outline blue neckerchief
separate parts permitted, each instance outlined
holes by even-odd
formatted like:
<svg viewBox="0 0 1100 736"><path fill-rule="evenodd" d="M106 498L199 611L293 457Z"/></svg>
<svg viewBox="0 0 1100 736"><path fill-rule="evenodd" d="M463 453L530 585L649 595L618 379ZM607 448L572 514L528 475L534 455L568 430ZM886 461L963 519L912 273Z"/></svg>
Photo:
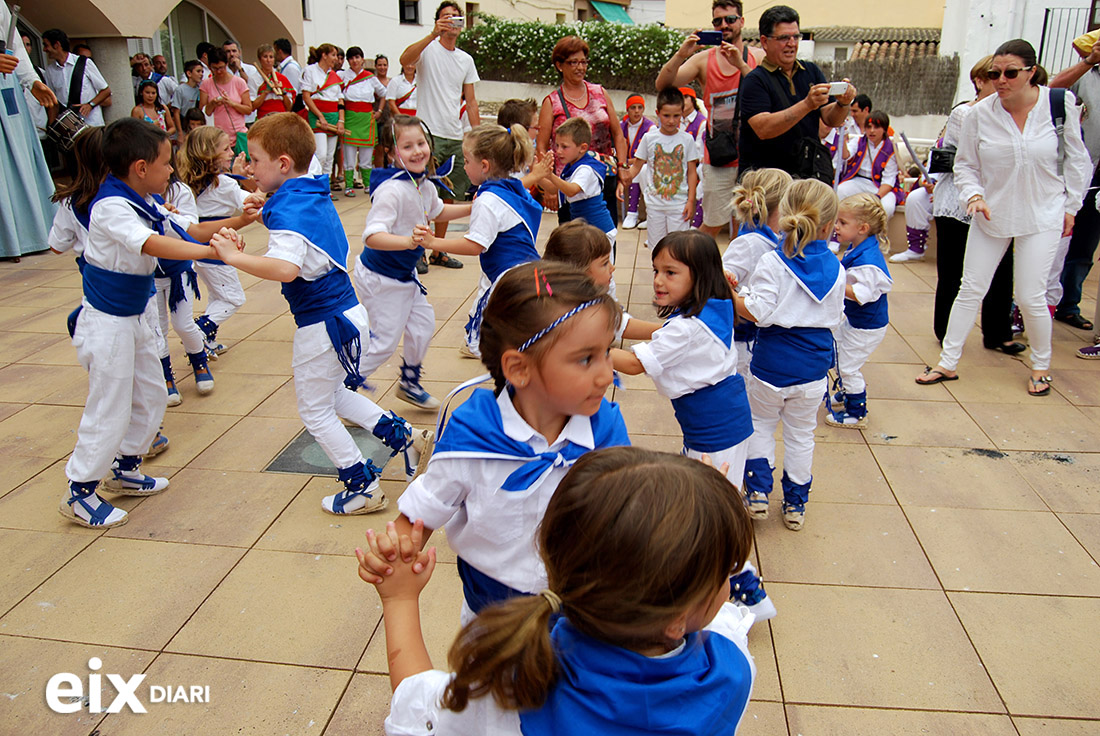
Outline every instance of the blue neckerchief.
<svg viewBox="0 0 1100 736"><path fill-rule="evenodd" d="M159 234L164 235L163 221L167 218L156 207L148 202L128 185L113 174L108 174L98 191L89 208L89 223L91 211L96 203L103 199L110 197L120 197L126 200L137 213L141 217L150 223L151 227Z"/></svg>
<svg viewBox="0 0 1100 736"><path fill-rule="evenodd" d="M780 247L775 252L808 293L818 302L822 301L834 287L840 274L841 266L839 261L829 249L825 240L815 240L806 245L801 256L792 258L787 256Z"/></svg>
<svg viewBox="0 0 1100 736"><path fill-rule="evenodd" d="M499 179L490 179L480 184L476 193L481 194L487 192L494 194L519 216L531 236L532 242L536 240L541 222L542 208L523 186L520 180L510 177Z"/></svg>
<svg viewBox="0 0 1100 736"><path fill-rule="evenodd" d="M82 212L74 206L71 199L69 199L67 205L72 211L76 219L86 232L90 229L91 203L89 203L88 207Z"/></svg>
<svg viewBox="0 0 1100 736"><path fill-rule="evenodd" d="M688 634L682 651L668 658L651 658L592 638L578 631L565 617L557 622L551 634L559 675L542 708L519 713L523 736L544 736L567 733L607 736L636 736L643 733L670 736L725 736L735 731L746 709L752 686L752 668L738 644L717 633L705 631Z"/></svg>
<svg viewBox="0 0 1100 736"><path fill-rule="evenodd" d="M329 178L324 174L311 177L299 177L286 180L264 205L262 218L264 225L271 231L287 231L297 233L306 239L310 245L325 254L336 268L347 272L348 240L330 197Z"/></svg>
<svg viewBox="0 0 1100 736"><path fill-rule="evenodd" d="M746 224L742 224L738 231L738 237L750 234L758 234L765 237L777 246L781 244L782 237L765 224L757 226Z"/></svg>
<svg viewBox="0 0 1100 736"><path fill-rule="evenodd" d="M567 179L581 166L590 166L602 181L606 178L607 172L607 166L596 158L591 152L587 152L576 161L563 167L561 175L561 179Z"/></svg>
<svg viewBox="0 0 1100 736"><path fill-rule="evenodd" d="M882 253L879 240L876 235L871 235L844 253L841 259L842 266L846 269L859 266L873 266L879 268L889 279L890 275L885 257Z"/></svg>
<svg viewBox="0 0 1100 736"><path fill-rule="evenodd" d="M731 348L734 323L734 314L733 303L731 299L710 298L706 303L700 313L695 316L715 338L724 344L727 349Z"/></svg>
<svg viewBox="0 0 1100 736"><path fill-rule="evenodd" d="M523 187L519 179L509 178L488 180L479 187L479 194L488 192L494 194L510 209L520 217L521 222L506 230L497 233L492 243L479 255L479 262L486 277L493 283L506 271L514 266L540 259L535 245L542 214L542 208ZM479 196L472 205L477 208L486 204Z"/></svg>
<svg viewBox="0 0 1100 736"><path fill-rule="evenodd" d="M849 323L853 328L871 330L884 327L889 323L888 300L884 294L874 301L862 305L851 299L844 299L844 311ZM845 269L869 266L877 268L890 278L888 267L876 236L870 236L845 253L841 261Z"/></svg>
<svg viewBox="0 0 1100 736"><path fill-rule="evenodd" d="M509 437L504 431L502 418L496 396L488 389L476 389L464 403L453 412L435 447L432 457L477 458L526 462L509 476L500 487L505 491L525 491L538 486L554 467L570 466L590 449L568 441L561 450L538 453L528 444ZM614 446L630 446L630 441L618 405L603 399L597 413L590 418L595 449Z"/></svg>
<svg viewBox="0 0 1100 736"><path fill-rule="evenodd" d="M372 168L369 178L368 190L372 199L377 186L389 180L408 180L418 185L426 179L451 196L455 196L453 190L444 182L443 178L449 175L453 170L455 157L451 156L436 168L435 174L429 175L426 171L415 175L402 168L394 167L386 167Z"/></svg>

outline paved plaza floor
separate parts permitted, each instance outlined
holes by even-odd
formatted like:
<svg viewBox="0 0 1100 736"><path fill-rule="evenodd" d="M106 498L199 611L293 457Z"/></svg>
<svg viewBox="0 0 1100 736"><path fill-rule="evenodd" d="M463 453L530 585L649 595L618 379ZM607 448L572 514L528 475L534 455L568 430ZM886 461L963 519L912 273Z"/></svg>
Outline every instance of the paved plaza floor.
<svg viewBox="0 0 1100 736"><path fill-rule="evenodd" d="M0 269L0 734L328 734L378 734L388 708L389 688L379 600L373 588L358 580L353 552L368 528L383 529L405 484L392 467L382 485L392 504L382 513L341 519L321 512L320 498L337 490L334 478L263 471L300 432L290 368L294 324L277 285L241 275L249 301L219 334L231 349L212 365L217 390L200 398L190 377L181 378L183 404L167 411L164 429L172 446L147 467L172 479L163 495L119 501L131 514L129 524L103 533L69 524L56 512L88 384L65 332L65 316L80 300L80 280L71 258L42 253ZM1089 335L1055 323L1052 395L1042 399L1026 395L1027 364L983 349L976 329L968 342L957 382L921 388L912 379L939 354L930 326L936 263L929 261L892 267L891 326L868 366L870 422L864 431L818 427L814 486L803 532L784 530L775 506L770 519L757 523L754 557L779 616L753 628L749 643L759 671L741 736L937 734L1100 735L1100 364L1074 358ZM471 257L462 271L433 268L425 277L438 327L425 364L426 387L438 397L483 370L457 350L479 273ZM137 691L149 712L53 714L46 705L46 683L55 673L73 673L87 684L91 658L101 659L99 675L146 676ZM676 452L681 438L670 405L642 375L614 391L636 445ZM440 668L457 627L461 591L453 554L439 532L440 564L421 601L432 661ZM618 298L637 316L652 316L649 255L635 230L620 233ZM378 402L425 427L436 418L395 398L398 356L372 377ZM362 194L337 205L356 254L368 202ZM209 702L182 702L178 687L208 686ZM267 231L256 225L245 230L250 252L263 252ZM177 702L150 703L149 686L171 687ZM1083 313L1092 315L1096 275L1086 284ZM177 375L187 363L177 339L171 338ZM548 214L543 221L540 246L555 224ZM108 685L102 708L114 697Z"/></svg>

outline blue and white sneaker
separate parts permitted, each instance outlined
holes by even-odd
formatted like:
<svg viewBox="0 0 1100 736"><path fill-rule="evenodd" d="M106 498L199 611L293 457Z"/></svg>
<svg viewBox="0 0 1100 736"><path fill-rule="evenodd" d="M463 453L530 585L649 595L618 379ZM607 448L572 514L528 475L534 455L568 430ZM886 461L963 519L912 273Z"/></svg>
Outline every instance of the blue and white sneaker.
<svg viewBox="0 0 1100 736"><path fill-rule="evenodd" d="M167 395L167 406L172 407L180 405L182 402L182 397L177 387L173 378L166 381Z"/></svg>
<svg viewBox="0 0 1100 736"><path fill-rule="evenodd" d="M169 439L159 431L150 446L147 452L143 455L143 459L148 459L157 456L169 448Z"/></svg>
<svg viewBox="0 0 1100 736"><path fill-rule="evenodd" d="M387 498L379 489L379 480L380 470L368 459L347 468L339 469L339 480L344 483L345 489L339 493L322 498L322 507L324 511L337 515L359 515L384 510L388 504Z"/></svg>
<svg viewBox="0 0 1100 736"><path fill-rule="evenodd" d="M68 495L60 502L59 513L67 519L84 527L101 530L122 525L128 521L128 513L110 504L95 492L99 484L97 481L82 483L70 481Z"/></svg>
<svg viewBox="0 0 1100 736"><path fill-rule="evenodd" d="M440 406L440 401L427 392L420 384L420 377L423 368L419 365L411 365L403 362L401 369L402 378L397 391L397 396L408 403L423 409L434 410Z"/></svg>
<svg viewBox="0 0 1100 736"><path fill-rule="evenodd" d="M776 609L766 592L754 566L750 562L746 562L740 572L730 577L730 600L737 605L745 608L754 614L756 621L763 621L775 617L777 613Z"/></svg>
<svg viewBox="0 0 1100 736"><path fill-rule="evenodd" d="M187 354L193 369L196 385L196 389L200 395L206 395L210 393L214 390L214 379L207 363L208 357L206 352L199 352L194 354Z"/></svg>
<svg viewBox="0 0 1100 736"><path fill-rule="evenodd" d="M164 491L170 486L167 478L147 476L140 471L141 456L122 456L116 458L111 468L112 476L104 481L105 488L120 495L141 496L155 495Z"/></svg>

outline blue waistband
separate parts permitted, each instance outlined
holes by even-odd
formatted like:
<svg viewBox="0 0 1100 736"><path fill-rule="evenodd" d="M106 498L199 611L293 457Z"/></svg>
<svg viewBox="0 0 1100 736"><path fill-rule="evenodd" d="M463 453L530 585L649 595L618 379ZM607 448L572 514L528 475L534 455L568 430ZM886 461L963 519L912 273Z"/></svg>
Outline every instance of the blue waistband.
<svg viewBox="0 0 1100 736"><path fill-rule="evenodd" d="M424 252L422 246L412 250L384 251L365 247L359 257L362 264L369 270L392 279L402 282L410 282L416 280L414 276L416 265Z"/></svg>
<svg viewBox="0 0 1100 736"><path fill-rule="evenodd" d="M475 614L480 613L486 606L513 598L530 594L521 592L498 581L473 567L461 557L457 557L458 572L462 583L464 596L467 604Z"/></svg>
<svg viewBox="0 0 1100 736"><path fill-rule="evenodd" d="M767 326L759 328L750 366L752 374L771 385L780 388L815 381L826 377L833 362L833 338L831 330L824 328Z"/></svg>
<svg viewBox="0 0 1100 736"><path fill-rule="evenodd" d="M752 418L743 376L734 374L713 385L695 391L672 400L673 409L684 435L684 445L687 449L702 452L715 452L733 447L749 437L753 431Z"/></svg>
<svg viewBox="0 0 1100 736"><path fill-rule="evenodd" d="M844 306L844 312L851 326L858 329L876 329L887 326L889 322L887 295L882 295L878 300L861 305L853 300L845 299Z"/></svg>
<svg viewBox="0 0 1100 736"><path fill-rule="evenodd" d="M97 310L116 316L135 316L143 313L155 289L153 273L143 275L122 273L107 270L85 261L82 273L83 292L89 303Z"/></svg>
<svg viewBox="0 0 1100 736"><path fill-rule="evenodd" d="M598 195L587 199L569 202L571 219L583 219L590 225L597 227L605 232L609 232L615 228L606 202L602 196Z"/></svg>

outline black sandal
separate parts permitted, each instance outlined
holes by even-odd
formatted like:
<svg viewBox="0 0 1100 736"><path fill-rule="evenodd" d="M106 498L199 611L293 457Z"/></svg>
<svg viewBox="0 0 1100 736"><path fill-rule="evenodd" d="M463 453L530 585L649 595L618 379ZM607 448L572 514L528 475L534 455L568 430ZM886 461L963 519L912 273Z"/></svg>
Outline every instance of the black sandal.
<svg viewBox="0 0 1100 736"><path fill-rule="evenodd" d="M1055 315L1055 319L1077 329L1089 331L1093 330L1094 326L1091 321L1083 317L1078 313L1077 314Z"/></svg>
<svg viewBox="0 0 1100 736"><path fill-rule="evenodd" d="M429 258L429 262L431 265L442 266L451 269L459 269L463 268L463 264L456 259L450 258L446 253L436 252Z"/></svg>

